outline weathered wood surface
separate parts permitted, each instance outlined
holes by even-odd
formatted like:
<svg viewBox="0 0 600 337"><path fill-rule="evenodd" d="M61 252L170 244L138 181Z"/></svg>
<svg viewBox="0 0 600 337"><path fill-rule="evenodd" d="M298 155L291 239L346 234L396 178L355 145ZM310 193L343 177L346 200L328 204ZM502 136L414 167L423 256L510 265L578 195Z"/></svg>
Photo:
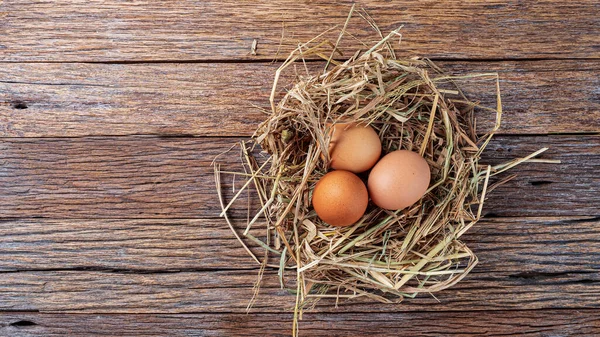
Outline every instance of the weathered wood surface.
<svg viewBox="0 0 600 337"><path fill-rule="evenodd" d="M200 218L214 217L219 213L213 178L212 160L236 142L236 138L205 138L104 137L100 138L16 138L0 140L0 216L16 218L40 217L57 219L72 218ZM531 163L516 167L513 171L518 177L495 190L489 197L484 213L499 216L553 216L598 215L600 179L600 136L498 136L484 153L484 163L494 164L525 156L545 146L551 149L540 158L561 160L561 164ZM236 150L219 158L225 164L224 169L235 169L238 162ZM246 210L236 206L232 214L246 217ZM224 185L224 192L231 197L231 185ZM243 185L243 179L238 177L236 185ZM231 181L231 176L224 177L222 181Z"/></svg>
<svg viewBox="0 0 600 337"><path fill-rule="evenodd" d="M84 270L129 273L152 273L186 271L258 269L258 265L249 257L222 220L194 219L118 220L55 220L31 219L27 220L6 220L0 224L0 235L4 244L0 245L0 256L9 257L0 260L0 272L68 270ZM478 255L480 262L473 274L492 275L513 278L516 283L529 279L543 279L551 281L553 277L563 274L583 274L600 271L600 219L596 217L568 217L564 218L503 218L483 219L462 238ZM259 228L251 234L261 238L265 235ZM248 242L257 255L263 250ZM240 223L239 232L245 227Z"/></svg>
<svg viewBox="0 0 600 337"><path fill-rule="evenodd" d="M257 270L207 270L141 274L137 273L73 270L69 271L34 271L0 274L0 311L18 311L112 313L213 313L244 312L253 293L253 284L257 276ZM349 312L438 311L531 310L551 308L599 308L600 276L597 269L579 273L508 275L475 274L471 275L452 288L435 294L435 298L426 295L398 304L382 304L365 298L348 300L325 299L315 308L315 312ZM277 272L269 269L265 272L259 297L253 307L254 312L269 312L274 313L292 310L296 297L284 289L280 289ZM297 287L293 284L288 284L292 289Z"/></svg>
<svg viewBox="0 0 600 337"><path fill-rule="evenodd" d="M323 1L217 1L171 0L158 3L144 2L125 3L118 1L45 1L5 0L0 5L0 61L120 61L273 59L279 54L282 58L301 41L306 41L335 25L343 26L352 1L334 3ZM504 59L513 58L596 58L600 56L600 39L597 33L600 11L595 0L560 2L551 0L530 2L516 1L484 1L466 2L455 0L423 3L410 1L388 2L366 0L360 2L373 15L384 34L404 23L402 49L404 54L411 55L417 54L438 58ZM369 45L379 37L358 16L352 20L348 32ZM366 48L354 38L347 38L340 44L344 51ZM250 53L254 38L259 41L256 57ZM333 31L325 36L334 42L337 38L337 31Z"/></svg>
<svg viewBox="0 0 600 337"><path fill-rule="evenodd" d="M98 135L160 134L206 136L250 136L265 116L256 106L269 109L268 97L277 65L268 63L162 64L80 64L42 63L26 64L3 64L0 72L0 137L64 137ZM530 134L600 132L600 62L586 60L565 61L477 62L438 62L449 72L455 74L500 72L504 111L503 125L499 133L508 134ZM489 81L461 81L468 96L490 106L495 106L495 82ZM481 131L489 130L495 122L493 114L481 113L476 116ZM325 63L310 64L315 70L323 67ZM280 83L287 83L294 72L290 72Z"/></svg>
<svg viewBox="0 0 600 337"><path fill-rule="evenodd" d="M446 336L470 336L474 335L499 336L579 336L586 337L593 336L600 328L600 310L587 310L486 311L475 314L468 312L418 312L371 314L367 316L361 313L306 313L300 324L302 336L345 336L356 335L433 337ZM180 315L158 314L119 315L87 314L68 315L63 314L8 313L0 315L0 334L15 337L46 336L144 336L148 337L169 336L201 336L205 337L220 336L289 336L291 314L266 314L262 313L240 314L184 314Z"/></svg>
<svg viewBox="0 0 600 337"><path fill-rule="evenodd" d="M0 232L6 244L0 246L0 256L11 257L0 261L0 310L19 310L120 313L159 312L184 313L207 312L244 312L257 276L257 268L223 224L214 220L187 220L71 221L22 220L3 222ZM341 301L336 309L334 301L323 301L316 312L364 312L415 311L568 308L599 308L598 295L600 291L600 238L600 222L598 218L506 218L481 221L464 239L482 260L473 273L457 286L436 295L440 302L426 295L399 305L378 306L367 300ZM294 296L279 288L276 273L268 269L254 312L280 312L288 310L293 304Z"/></svg>
<svg viewBox="0 0 600 337"><path fill-rule="evenodd" d="M267 62L283 58L300 43L345 20L351 0L333 4L322 1L163 1L159 2L0 0L0 269L0 336L138 336L289 336L293 296L280 289L274 270L268 269L258 302L250 315L244 314L258 270L217 215L210 161L241 137L247 137L264 117L253 105L265 108L276 64ZM505 115L502 131L485 154L485 162L495 163L526 155L544 146L552 148L541 158L562 160L561 164L530 163L512 170L520 176L491 193L484 212L488 216L463 238L482 260L473 273L455 287L431 297L426 295L399 305L378 305L365 300L345 302L325 301L300 324L304 336L386 335L435 336L498 335L507 336L600 336L599 210L600 134L600 114L599 77L600 41L600 8L596 1L495 1L387 2L361 1L385 33L403 23L399 56L419 55L447 61L438 63L453 73L500 71ZM349 27L340 49L352 53L379 38L356 16ZM493 85L464 84L470 96L491 103ZM480 131L490 127L491 117L479 114ZM234 152L221 157L227 167L234 165ZM236 206L233 217L245 217L245 212ZM250 53L254 39L258 42L257 56ZM335 42L337 30L324 35Z"/></svg>

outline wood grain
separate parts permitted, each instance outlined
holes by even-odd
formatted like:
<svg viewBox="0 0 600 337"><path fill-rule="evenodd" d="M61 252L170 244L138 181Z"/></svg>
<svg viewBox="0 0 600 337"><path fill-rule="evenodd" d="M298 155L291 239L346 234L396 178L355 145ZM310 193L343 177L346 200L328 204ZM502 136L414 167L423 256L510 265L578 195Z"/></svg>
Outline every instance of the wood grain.
<svg viewBox="0 0 600 337"><path fill-rule="evenodd" d="M0 224L0 236L5 244L0 245L0 256L8 257L0 260L0 272L66 270L89 270L130 273L150 273L188 271L257 269L258 267L243 249L223 220L198 219L128 220L56 220L31 219L27 220L6 220ZM513 279L517 283L537 278L550 280L554 277L570 273L583 275L600 270L600 219L591 217L568 218L505 218L483 219L462 238L481 260L472 273L484 275L497 275ZM263 251L249 240L247 244L259 255ZM264 240L264 232L258 229L251 234ZM240 222L239 232L245 228Z"/></svg>
<svg viewBox="0 0 600 337"><path fill-rule="evenodd" d="M12 0L0 4L0 61L20 62L29 61L95 61L230 60L252 59L269 60L283 57L301 41L306 41L335 25L343 26L351 4L349 0L334 4L324 1L225 1L171 0L158 3L144 2L125 3L118 1L38 1ZM369 11L385 34L403 24L401 54L417 54L435 58L503 59L512 58L598 58L600 54L600 39L597 33L600 11L595 0L560 2L553 0L530 2L516 1L475 1L466 3L458 0L435 1L425 4L411 1L391 2L367 0L361 2ZM350 24L348 33L370 46L378 36L357 16ZM365 46L348 36L339 46L349 54ZM256 39L258 43L257 56L251 54L252 42ZM337 38L337 32L333 31L325 36L334 42Z"/></svg>
<svg viewBox="0 0 600 337"><path fill-rule="evenodd" d="M352 1L230 1L168 0L159 2L0 0L0 261L0 335L24 337L74 335L97 336L289 336L294 296L279 286L275 270L267 268L258 301L248 316L245 312L258 271L220 218L212 180L211 160L250 133L265 116L257 108L268 108L267 98L276 65L267 62L285 57L298 43L344 21ZM543 146L552 148L541 158L561 160L561 164L530 163L512 170L520 176L495 190L489 197L484 212L486 217L463 238L478 255L481 263L462 283L433 297L424 295L397 305L380 305L367 300L341 301L325 300L301 322L302 336L391 335L430 336L600 336L600 194L600 35L600 6L593 0L524 2L517 0L464 2L456 0L421 2L364 0L364 4L385 33L404 23L399 56L419 55L444 60L440 65L454 74L499 71L505 112L503 128L484 155L484 162L493 164L529 154ZM365 23L355 16L340 47L346 57L379 39ZM494 99L492 83L464 83L467 94L488 104ZM227 196L242 183L227 176L223 187ZM477 115L480 130L489 129L493 122L490 115ZM225 168L236 168L235 152L221 156ZM246 218L241 204L230 213L235 219ZM253 41L259 42L256 56L250 53ZM335 42L336 30L324 36ZM323 62L310 62L309 67L322 67Z"/></svg>
<svg viewBox="0 0 600 337"><path fill-rule="evenodd" d="M44 63L24 64L4 64L0 69L0 137L71 137L105 135L133 135L250 136L258 124L267 117L258 108L269 109L268 97L277 65L264 63L156 64L64 64ZM489 72L500 72L504 111L503 125L500 134L530 134L600 132L600 63L594 61L572 60L566 61L475 62L439 62L440 66L454 74ZM491 81L481 82L460 82L468 96L488 106L495 106L495 83ZM478 129L482 132L493 127L495 115L483 112L477 115ZM312 70L322 69L323 63L310 63ZM286 83L291 80L291 71L281 82Z"/></svg>
<svg viewBox="0 0 600 337"><path fill-rule="evenodd" d="M226 138L93 137L89 138L25 138L3 139L0 144L0 216L16 218L38 217L59 219L76 218L200 218L215 217L218 213L218 202L215 193L211 163L216 156L230 148L238 139ZM527 155L545 146L552 148L542 158L561 160L562 164L533 163L517 167L511 171L519 176L490 194L484 214L500 216L555 216L598 215L600 178L597 174L600 168L600 136L498 136L490 145L482 162L494 164ZM220 157L224 165L223 169L239 169L236 150ZM233 210L233 215L246 217L246 210L241 205ZM225 184L223 189L226 196L231 196L231 184ZM224 183L233 181L230 177L223 177ZM236 183L240 187L243 179L237 178Z"/></svg>
<svg viewBox="0 0 600 337"><path fill-rule="evenodd" d="M245 254L222 221L206 220L110 220L95 221L20 220L3 222L0 231L4 244L0 246L0 256L11 257L0 260L0 311L10 310L123 313L148 313L243 312L250 297L257 273L256 265ZM484 220L463 238L478 255L481 262L465 280L455 287L436 294L437 299L424 295L399 305L377 305L368 300L342 301L337 308L333 301L324 301L316 310L320 312L370 312L462 310L503 310L557 308L598 308L600 287L599 241L600 222L598 218L508 218ZM254 313L287 311L291 306L295 297L279 288L276 273L268 268Z"/></svg>
<svg viewBox="0 0 600 337"><path fill-rule="evenodd" d="M592 336L600 332L600 310L586 310L486 311L475 314L468 312L416 312L373 314L366 316L360 313L306 313L300 324L301 336L346 336L358 333L364 335L397 336L400 330L403 336L427 337L450 336L522 336L531 337L554 336ZM219 314L161 314L129 315L5 313L0 315L0 334L13 337L81 335L90 336L144 336L148 337L165 336L253 336L290 336L291 314L273 314L253 313L248 315L231 313Z"/></svg>
<svg viewBox="0 0 600 337"><path fill-rule="evenodd" d="M253 285L257 277L257 270L213 270L185 272L136 274L124 272L104 272L80 270L67 271L31 271L0 274L0 311L80 312L89 313L202 313L228 312L244 313L253 292ZM500 310L531 310L554 308L600 308L600 275L597 271L584 273L572 273L542 274L531 277L512 277L508 275L472 274L452 288L436 294L436 298L425 294L399 304L382 305L367 299L340 300L336 305L335 299L323 299L316 308L314 312L381 312ZM276 272L270 269L265 271L259 296L251 312L272 313L289 312L295 301L295 295L280 287ZM291 288L296 289L295 284L287 284Z"/></svg>

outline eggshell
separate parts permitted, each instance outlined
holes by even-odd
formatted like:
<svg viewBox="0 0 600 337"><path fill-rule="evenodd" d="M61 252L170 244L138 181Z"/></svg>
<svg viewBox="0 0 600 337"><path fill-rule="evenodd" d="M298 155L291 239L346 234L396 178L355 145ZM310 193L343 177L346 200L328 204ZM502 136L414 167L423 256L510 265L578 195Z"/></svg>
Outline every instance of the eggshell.
<svg viewBox="0 0 600 337"><path fill-rule="evenodd" d="M353 224L361 218L366 210L368 203L368 194L366 186L360 178L351 172L341 170L337 170L328 173L323 176L316 185L313 191L312 202L314 208L318 216L325 222L333 226L348 226Z"/></svg>
<svg viewBox="0 0 600 337"><path fill-rule="evenodd" d="M381 154L381 142L378 135L372 127L353 123L342 123L333 125L329 148L329 154L331 158L330 167L337 170L346 170L351 172L358 173L366 171L375 165Z"/></svg>
<svg viewBox="0 0 600 337"><path fill-rule="evenodd" d="M405 150L398 150L388 154L381 159L370 172L368 180L368 188L369 194L373 203L382 208L390 210L395 210L404 208L412 205L422 198L429 186L430 180L430 168L425 159L417 153Z"/></svg>

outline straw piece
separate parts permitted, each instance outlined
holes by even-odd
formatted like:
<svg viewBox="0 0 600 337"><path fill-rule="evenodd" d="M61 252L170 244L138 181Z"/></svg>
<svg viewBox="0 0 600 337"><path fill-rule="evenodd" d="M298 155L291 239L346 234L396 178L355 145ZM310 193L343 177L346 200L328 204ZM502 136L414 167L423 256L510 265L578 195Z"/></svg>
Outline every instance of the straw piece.
<svg viewBox="0 0 600 337"><path fill-rule="evenodd" d="M229 227L232 231L237 240L240 242L243 247L247 252L257 263L261 263L251 250L247 246L237 233L237 232L227 216L226 211L224 217ZM220 167L217 163L214 167L214 171L217 193L221 208L224 209L224 204L222 195L221 190L220 178L219 169Z"/></svg>

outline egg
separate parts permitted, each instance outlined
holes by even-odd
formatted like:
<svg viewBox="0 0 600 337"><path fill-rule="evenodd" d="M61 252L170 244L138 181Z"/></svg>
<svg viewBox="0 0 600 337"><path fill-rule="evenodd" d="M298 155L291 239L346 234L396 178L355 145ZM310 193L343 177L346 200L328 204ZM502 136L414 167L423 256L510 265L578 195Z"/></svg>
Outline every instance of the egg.
<svg viewBox="0 0 600 337"><path fill-rule="evenodd" d="M374 166L369 175L368 180L368 191L373 203L382 208L390 210L395 210L404 208L412 205L422 198L429 186L430 180L430 168L425 159L415 152L404 150L397 150L386 155Z"/></svg>
<svg viewBox="0 0 600 337"><path fill-rule="evenodd" d="M312 202L314 208L318 216L326 223L333 226L348 226L353 224L359 220L365 212L368 204L368 192L366 187L362 180L352 172L341 170L335 170L324 175L317 183L313 191Z"/></svg>
<svg viewBox="0 0 600 337"><path fill-rule="evenodd" d="M353 123L341 123L334 125L331 129L331 134L329 147L330 163L330 168L338 170L346 170L351 172L358 173L366 171L373 167L381 155L381 142L378 135L372 127Z"/></svg>

